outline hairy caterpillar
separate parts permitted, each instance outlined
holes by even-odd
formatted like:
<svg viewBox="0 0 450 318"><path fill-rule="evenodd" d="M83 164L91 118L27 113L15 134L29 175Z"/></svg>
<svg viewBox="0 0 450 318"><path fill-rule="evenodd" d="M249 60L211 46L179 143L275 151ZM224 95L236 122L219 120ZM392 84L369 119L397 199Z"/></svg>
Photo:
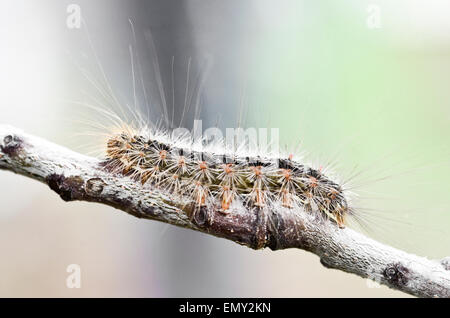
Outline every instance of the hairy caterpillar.
<svg viewBox="0 0 450 318"><path fill-rule="evenodd" d="M228 213L234 201L239 200L256 209L273 208L278 205L288 208L302 208L313 213L319 213L336 222L340 227L344 227L345 217L351 210L343 188L324 174L295 160L292 154L286 158L254 157L236 152L232 153L204 151L198 151L183 137L171 138L170 134L147 130L138 132L128 129L108 139L107 145L105 168L130 176L143 184L149 182L158 187L177 195L187 195L195 206L195 211L216 207L223 213Z"/></svg>
<svg viewBox="0 0 450 318"><path fill-rule="evenodd" d="M135 62L138 67L136 72L140 71L139 57L134 55L130 45L130 54L135 104L134 108L128 107L133 116L133 121L138 123L136 128L121 116L117 114L109 107L89 106L110 118L114 118L113 122L119 131L107 136L104 168L112 172L129 176L144 185L148 183L173 195L186 196L194 206L192 218L196 218L198 212L205 212L209 222L213 222L209 210L214 208L225 214L231 212L234 202L241 201L250 208L263 211L275 209L277 205L287 208L301 208L324 219L331 220L340 227L344 227L346 216L352 213L349 196L340 184L327 176L322 168L316 169L294 158L294 154L290 154L285 157L276 157L266 154L256 155L243 151L243 144L239 144L231 151L217 144L204 145L207 140L193 141L188 134L174 135L171 131L160 128L150 128L151 123L140 114L137 108L136 83L136 75L140 75L143 83L142 73L135 73ZM96 61L106 82L105 90L101 89L102 85L86 74L84 74L105 99L120 109L121 114L126 113L113 93L99 61ZM160 77L157 56L155 53L155 73L162 101L164 120L169 123L167 107ZM183 116L189 107L186 103L188 92L187 82ZM135 42L136 41L133 24L129 21ZM151 49L155 50L151 36L147 39L151 44ZM147 98L146 90L143 85L143 95ZM187 74L189 80L190 59ZM90 43L96 57L95 49Z"/></svg>

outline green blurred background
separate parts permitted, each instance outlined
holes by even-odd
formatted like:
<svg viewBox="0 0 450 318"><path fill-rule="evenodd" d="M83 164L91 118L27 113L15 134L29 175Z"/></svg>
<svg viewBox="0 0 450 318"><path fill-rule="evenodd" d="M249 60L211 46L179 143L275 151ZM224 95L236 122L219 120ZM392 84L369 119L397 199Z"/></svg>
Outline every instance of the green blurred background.
<svg viewBox="0 0 450 318"><path fill-rule="evenodd" d="M152 97L151 112L154 117L161 99L155 89L153 62L157 54L168 101L171 94L171 61L174 56L175 119L180 119L186 84L187 64L191 57L191 83L195 83L197 74L208 73L201 96L203 128L218 122L220 127L234 127L243 108L247 127L274 127L280 129L281 145L301 143L300 151L307 151L309 159L318 166L332 160L337 163L334 172L344 180L355 166L362 172L353 182L360 199L354 201L366 221L373 223L368 234L391 245L432 258L441 258L450 254L450 239L446 232L450 224L449 183L450 91L447 86L450 81L450 3L446 1L219 1L77 1L89 30L66 28L67 7L72 1L21 1L1 1L0 8L0 34L3 40L0 79L1 121L83 152L93 150L88 144L98 142L98 136L78 136L88 128L77 120L98 119L84 108L66 101L93 101L102 99L82 75L83 68L98 79L102 78L89 38L114 90L122 103L133 105L133 88L130 67L129 44L139 54L145 85ZM316 256L302 251L254 251L220 239L154 222L139 220L105 206L83 203L64 203L44 185L6 172L0 172L0 195L2 206L0 216L0 296L50 296L73 297L86 296L239 297L402 297L406 295L373 284L356 276L323 268ZM83 286L79 289L66 288L67 266L72 263L81 265ZM138 91L139 109L146 111L142 91ZM152 32L156 53L148 46L148 31ZM136 33L135 42L127 19L132 19ZM209 61L210 67L206 73L203 61ZM184 124L190 128L190 114Z"/></svg>

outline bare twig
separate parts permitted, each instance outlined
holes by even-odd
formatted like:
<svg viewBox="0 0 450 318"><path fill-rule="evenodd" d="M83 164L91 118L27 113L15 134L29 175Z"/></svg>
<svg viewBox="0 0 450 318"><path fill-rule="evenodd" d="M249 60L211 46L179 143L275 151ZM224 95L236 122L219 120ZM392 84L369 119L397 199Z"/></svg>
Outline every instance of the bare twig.
<svg viewBox="0 0 450 318"><path fill-rule="evenodd" d="M240 206L226 214L212 210L213 218L190 217L193 208L179 197L174 197L149 185L143 186L127 177L114 175L102 169L100 160L82 155L34 136L28 135L10 126L0 125L0 168L30 177L46 183L66 201L77 200L104 203L140 218L152 219L203 232L231 240L254 249L268 247L272 249L300 248L317 254L324 266L367 277L398 290L421 297L450 297L450 262L448 257L440 261L430 260L384 245L348 228L341 229L331 222L320 222L312 215L300 210L294 210L281 207L273 213L272 222L268 222L258 217L259 213Z"/></svg>

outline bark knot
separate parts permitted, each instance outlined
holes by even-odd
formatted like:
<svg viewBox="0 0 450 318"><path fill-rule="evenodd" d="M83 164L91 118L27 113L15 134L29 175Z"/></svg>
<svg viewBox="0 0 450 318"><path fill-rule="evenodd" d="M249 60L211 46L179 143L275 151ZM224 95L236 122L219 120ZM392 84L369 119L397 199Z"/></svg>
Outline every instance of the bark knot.
<svg viewBox="0 0 450 318"><path fill-rule="evenodd" d="M3 141L3 145L0 145L0 148L3 153L11 157L15 156L19 153L22 148L23 144L23 140L19 137L14 135L8 135L4 137Z"/></svg>
<svg viewBox="0 0 450 318"><path fill-rule="evenodd" d="M395 263L387 266L384 271L383 274L387 281L391 284L399 287L402 286L406 285L409 279L408 280L409 269L404 266L400 263Z"/></svg>
<svg viewBox="0 0 450 318"><path fill-rule="evenodd" d="M85 190L87 194L94 196L98 196L103 192L104 186L107 184L100 178L92 178L86 181Z"/></svg>

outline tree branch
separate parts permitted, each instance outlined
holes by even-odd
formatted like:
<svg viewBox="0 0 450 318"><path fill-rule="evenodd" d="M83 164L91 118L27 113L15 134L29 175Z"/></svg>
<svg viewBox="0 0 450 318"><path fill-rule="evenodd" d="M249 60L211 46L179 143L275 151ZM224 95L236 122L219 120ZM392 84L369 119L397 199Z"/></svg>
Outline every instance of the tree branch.
<svg viewBox="0 0 450 318"><path fill-rule="evenodd" d="M148 184L143 186L130 178L112 174L102 169L102 164L100 160L82 155L34 136L28 135L13 127L0 124L0 169L9 170L48 184L65 201L79 200L106 204L140 218L156 220L199 231L227 239L254 249L268 247L273 250L291 248L300 248L314 253L319 256L322 264L327 267L341 270L374 280L395 289L421 297L450 297L450 257L440 261L430 260L384 245L348 228L342 229L330 222L323 222L307 212L279 207L277 211L273 211L272 222L262 219L257 212L240 205L226 214L216 211L210 211L214 217L210 219L203 215L191 218L193 207L183 198L171 196Z"/></svg>

